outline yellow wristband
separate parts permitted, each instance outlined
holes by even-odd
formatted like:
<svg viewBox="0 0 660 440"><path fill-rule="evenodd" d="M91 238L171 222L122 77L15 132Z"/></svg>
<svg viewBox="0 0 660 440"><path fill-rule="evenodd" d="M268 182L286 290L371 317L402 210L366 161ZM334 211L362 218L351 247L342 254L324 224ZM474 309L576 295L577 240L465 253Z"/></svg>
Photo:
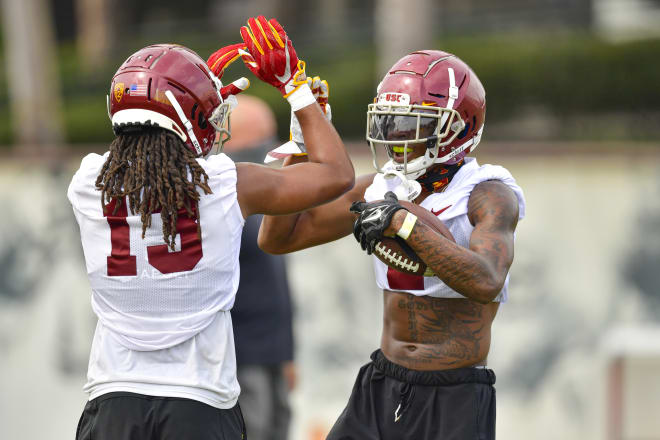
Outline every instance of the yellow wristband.
<svg viewBox="0 0 660 440"><path fill-rule="evenodd" d="M408 212L401 227L396 234L397 235L405 240L408 239L417 220L417 216L409 212Z"/></svg>

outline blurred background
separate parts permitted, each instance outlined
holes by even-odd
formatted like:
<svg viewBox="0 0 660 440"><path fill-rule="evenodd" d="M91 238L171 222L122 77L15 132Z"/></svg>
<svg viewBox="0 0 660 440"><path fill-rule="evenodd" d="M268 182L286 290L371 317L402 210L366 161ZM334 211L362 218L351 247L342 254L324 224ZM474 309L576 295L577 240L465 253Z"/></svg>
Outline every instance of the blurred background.
<svg viewBox="0 0 660 440"><path fill-rule="evenodd" d="M332 0L0 0L0 204L3 208L0 235L0 439L72 439L86 397L82 391L95 319L89 304L89 290L77 227L65 194L68 183L84 154L105 151L113 136L105 107L111 76L128 55L150 43L175 42L193 48L204 58L221 46L239 41L238 28L257 13L280 19L310 73L329 80L333 119L360 173L371 172L369 148L364 140L366 108L387 68L410 50L433 48L455 53L474 69L487 90L487 120L483 142L475 154L480 163L502 164L512 172L527 195L527 217L519 224L509 300L495 321L489 364L498 375L498 439L660 440L660 252L660 0ZM358 369L379 344L382 306L369 260L349 237L325 246L288 255L287 270L293 298L295 354L300 380L292 395L291 439L321 440L344 407ZM250 93L264 99L274 111L280 140L288 139L289 107L275 90L251 77ZM227 70L224 81L251 74L238 61Z"/></svg>

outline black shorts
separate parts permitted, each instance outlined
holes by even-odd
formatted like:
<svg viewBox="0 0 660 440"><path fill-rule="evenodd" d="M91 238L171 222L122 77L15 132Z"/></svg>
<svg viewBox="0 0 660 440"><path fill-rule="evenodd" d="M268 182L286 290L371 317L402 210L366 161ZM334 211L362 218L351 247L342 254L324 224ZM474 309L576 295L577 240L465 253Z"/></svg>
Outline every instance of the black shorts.
<svg viewBox="0 0 660 440"><path fill-rule="evenodd" d="M372 361L361 368L348 403L329 434L326 440L427 440L431 439L454 440L491 440L495 438L495 375L492 370L484 368L465 368L437 371L414 371L393 363L378 350L371 355Z"/></svg>
<svg viewBox="0 0 660 440"><path fill-rule="evenodd" d="M230 409L218 409L198 401L182 398L150 396L125 392L112 392L87 402L77 427L76 440L236 440L247 439L242 414L238 404Z"/></svg>

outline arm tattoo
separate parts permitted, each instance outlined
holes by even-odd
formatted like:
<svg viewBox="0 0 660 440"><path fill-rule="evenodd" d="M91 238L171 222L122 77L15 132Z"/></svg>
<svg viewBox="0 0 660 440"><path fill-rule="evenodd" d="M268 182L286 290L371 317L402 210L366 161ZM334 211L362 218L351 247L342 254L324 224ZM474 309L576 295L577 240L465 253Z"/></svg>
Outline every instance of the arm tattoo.
<svg viewBox="0 0 660 440"><path fill-rule="evenodd" d="M465 296L483 303L491 302L501 289L513 259L513 233L517 224L518 214L517 200L511 189L499 181L485 181L476 186L470 197L468 205L468 217L474 226L470 241L469 248L464 248L444 238L422 223L415 226L407 242L445 284Z"/></svg>

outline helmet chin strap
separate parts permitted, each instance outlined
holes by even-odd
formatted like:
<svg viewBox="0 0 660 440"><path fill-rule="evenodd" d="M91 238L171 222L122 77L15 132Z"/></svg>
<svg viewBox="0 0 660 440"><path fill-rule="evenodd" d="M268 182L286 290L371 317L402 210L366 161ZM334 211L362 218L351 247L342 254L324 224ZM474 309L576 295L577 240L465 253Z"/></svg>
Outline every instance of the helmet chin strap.
<svg viewBox="0 0 660 440"><path fill-rule="evenodd" d="M385 179L399 178L399 184L392 190L397 196L399 200L412 201L416 199L421 193L422 188L420 183L415 180L410 180L401 172L393 169L389 169L383 173Z"/></svg>
<svg viewBox="0 0 660 440"><path fill-rule="evenodd" d="M483 133L484 125L482 126L477 133L476 133L469 139L467 141L444 156L440 157L435 160L436 163L443 163L453 158L468 148L472 147L472 152L476 148L480 141Z"/></svg>
<svg viewBox="0 0 660 440"><path fill-rule="evenodd" d="M191 141L194 146L198 156L202 155L202 149L194 133L192 123L188 119L183 111L182 107L178 102L173 94L170 90L166 90L165 94L175 110L179 118L185 127L189 137Z"/></svg>

